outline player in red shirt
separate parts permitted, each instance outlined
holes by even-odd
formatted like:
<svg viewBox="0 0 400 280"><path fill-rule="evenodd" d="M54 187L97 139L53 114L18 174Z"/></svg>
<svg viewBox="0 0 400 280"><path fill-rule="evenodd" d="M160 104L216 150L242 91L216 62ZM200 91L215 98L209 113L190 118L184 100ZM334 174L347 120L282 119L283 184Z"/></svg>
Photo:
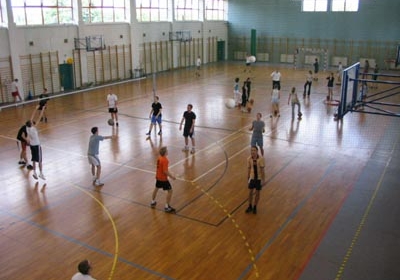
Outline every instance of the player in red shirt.
<svg viewBox="0 0 400 280"><path fill-rule="evenodd" d="M162 189L167 192L166 202L165 206L164 211L168 213L172 213L176 210L170 206L170 203L172 195L172 187L168 179L168 177L172 178L175 181L176 177L170 173L168 169L169 161L167 157L168 151L166 146L160 148L159 152L160 156L157 160L156 179L156 182L152 197L152 200L150 205L153 209L157 203L155 199L159 189Z"/></svg>

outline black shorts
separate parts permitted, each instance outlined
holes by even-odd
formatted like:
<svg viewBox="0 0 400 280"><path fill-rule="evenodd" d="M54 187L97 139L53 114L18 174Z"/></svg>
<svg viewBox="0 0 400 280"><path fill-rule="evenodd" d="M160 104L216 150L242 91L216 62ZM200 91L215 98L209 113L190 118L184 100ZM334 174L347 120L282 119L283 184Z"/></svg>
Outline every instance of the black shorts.
<svg viewBox="0 0 400 280"><path fill-rule="evenodd" d="M118 109L116 108L109 108L108 112L109 110L109 113L118 113Z"/></svg>
<svg viewBox="0 0 400 280"><path fill-rule="evenodd" d="M33 163L34 162L38 162L38 163L42 162L42 153L41 146L39 145L35 145L37 146L30 146L32 158Z"/></svg>
<svg viewBox="0 0 400 280"><path fill-rule="evenodd" d="M249 189L253 189L260 190L262 189L261 180L257 180L251 179L249 182L248 187Z"/></svg>
<svg viewBox="0 0 400 280"><path fill-rule="evenodd" d="M156 182L155 187L158 188L162 188L164 190L171 190L172 188L172 187L169 181L167 180L168 181L164 181L156 180Z"/></svg>
<svg viewBox="0 0 400 280"><path fill-rule="evenodd" d="M184 128L183 133L183 135L185 138L188 137L192 138L194 135L194 131L192 132L190 132L191 128Z"/></svg>

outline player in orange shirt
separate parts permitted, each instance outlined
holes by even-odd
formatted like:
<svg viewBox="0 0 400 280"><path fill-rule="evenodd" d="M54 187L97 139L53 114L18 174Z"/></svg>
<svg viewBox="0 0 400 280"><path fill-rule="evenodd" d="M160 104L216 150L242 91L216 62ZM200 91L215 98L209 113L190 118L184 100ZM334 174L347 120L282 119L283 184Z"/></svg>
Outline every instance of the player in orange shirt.
<svg viewBox="0 0 400 280"><path fill-rule="evenodd" d="M170 206L170 203L172 195L172 187L168 179L168 177L172 178L175 181L176 177L170 173L168 169L169 161L167 157L168 153L167 147L164 146L160 148L159 152L160 156L157 160L156 179L156 182L152 197L152 200L150 205L153 209L157 203L155 199L158 191L161 187L164 191L167 191L166 203L165 206L164 211L168 213L172 213L176 210Z"/></svg>

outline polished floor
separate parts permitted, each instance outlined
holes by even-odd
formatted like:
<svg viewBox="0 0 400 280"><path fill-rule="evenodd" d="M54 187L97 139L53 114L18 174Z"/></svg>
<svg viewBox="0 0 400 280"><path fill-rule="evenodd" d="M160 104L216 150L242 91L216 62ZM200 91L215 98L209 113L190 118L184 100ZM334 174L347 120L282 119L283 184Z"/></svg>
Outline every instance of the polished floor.
<svg viewBox="0 0 400 280"><path fill-rule="evenodd" d="M47 105L48 122L38 125L43 148L45 181L32 179L32 172L17 165L19 152L15 139L18 129L31 115L36 102L3 107L0 113L0 250L0 279L69 279L75 272L78 261L88 258L93 264L92 276L97 279L263 279L284 280L288 279L319 280L335 279L364 280L400 279L400 269L396 262L400 256L399 158L400 118L358 113L348 113L341 122L334 120L335 106L326 103L326 73L320 73L318 81L314 81L311 96L303 99L302 90L308 69L294 69L289 65L273 66L257 62L248 74L241 63L228 62L205 65L197 78L194 68L163 72L146 78L53 97ZM247 214L247 158L250 154L250 126L257 112L262 112L266 127L264 137L266 184L262 191L257 214ZM154 185L155 165L159 147L166 145L169 149L170 171L177 175L177 180L171 180L174 191L171 204L177 209L176 214L163 213L165 194L159 191L155 210L149 206ZM114 140L104 140L100 145L103 188L93 186L86 155L90 129L97 125L101 135L115 135ZM251 113L225 108L225 99L233 97L234 78L252 78L251 96L256 101ZM195 129L196 151L194 155L182 151L184 143L179 123L189 102L197 116ZM281 114L280 118L270 118L271 72L277 68L282 72ZM146 134L154 90L163 106L163 133L160 137L154 129L149 139ZM119 96L119 128L107 125L106 94L112 90ZM289 91L293 86L298 89L303 115L301 120L291 118L291 108L287 103ZM334 88L334 99L339 99L340 86ZM389 86L383 84L371 91L382 90ZM390 101L400 103L399 96L392 96Z"/></svg>

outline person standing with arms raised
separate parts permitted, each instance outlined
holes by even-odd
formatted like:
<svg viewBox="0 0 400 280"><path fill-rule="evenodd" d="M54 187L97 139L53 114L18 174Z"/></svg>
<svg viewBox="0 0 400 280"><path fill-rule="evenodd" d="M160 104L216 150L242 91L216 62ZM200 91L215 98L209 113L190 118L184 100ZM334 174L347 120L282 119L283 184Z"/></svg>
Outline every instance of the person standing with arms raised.
<svg viewBox="0 0 400 280"><path fill-rule="evenodd" d="M153 126L155 127L158 122L159 128L159 130L158 135L162 135L162 106L160 102L159 104L159 97L157 96L154 97L154 101L152 104L152 108L150 112L149 117L151 120L151 121L148 133L145 134L149 136L150 136Z"/></svg>

